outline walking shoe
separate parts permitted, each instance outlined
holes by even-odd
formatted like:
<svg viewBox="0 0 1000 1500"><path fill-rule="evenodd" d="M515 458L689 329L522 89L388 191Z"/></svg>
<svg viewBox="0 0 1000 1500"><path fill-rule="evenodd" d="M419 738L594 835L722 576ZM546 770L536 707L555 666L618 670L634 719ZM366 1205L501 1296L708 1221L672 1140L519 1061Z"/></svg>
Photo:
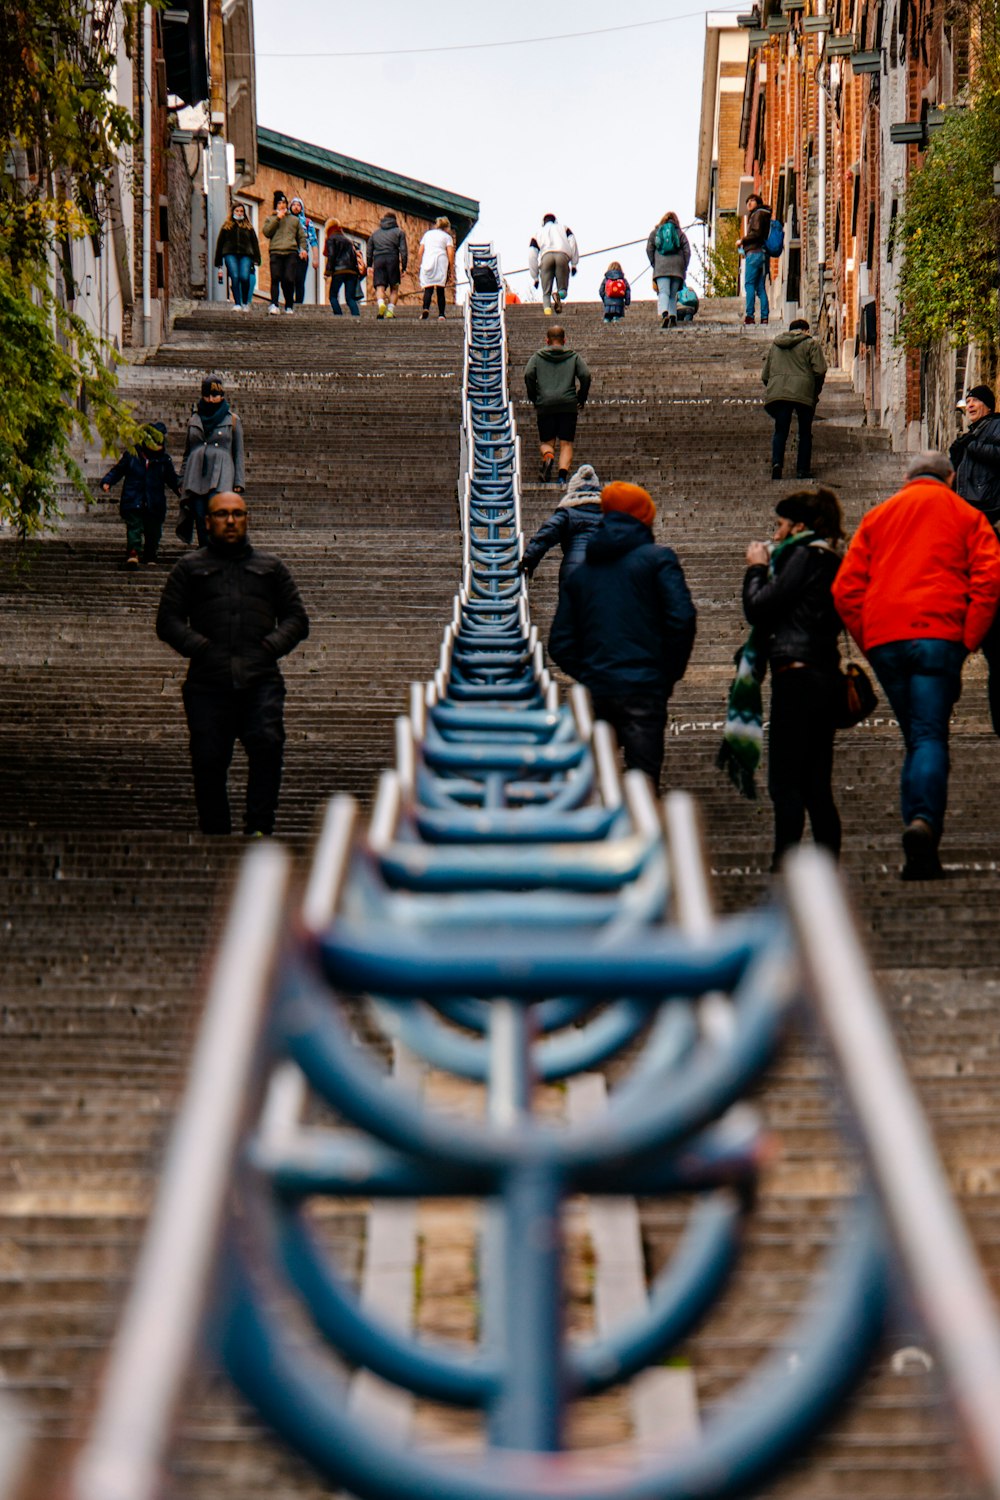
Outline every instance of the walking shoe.
<svg viewBox="0 0 1000 1500"><path fill-rule="evenodd" d="M420 320L424 321L429 319L429 310L423 310L420 315Z"/></svg>
<svg viewBox="0 0 1000 1500"><path fill-rule="evenodd" d="M437 321L446 321L446 315L444 314L439 314Z"/></svg>
<svg viewBox="0 0 1000 1500"><path fill-rule="evenodd" d="M665 311L661 316L661 329L666 329L670 326L669 321L669 314Z"/></svg>
<svg viewBox="0 0 1000 1500"><path fill-rule="evenodd" d="M280 315L280 309L277 305L272 303L269 307L269 315Z"/></svg>
<svg viewBox="0 0 1000 1500"><path fill-rule="evenodd" d="M129 551L124 564L126 569L137 569L139 566L139 557L137 551L133 549Z"/></svg>
<svg viewBox="0 0 1000 1500"><path fill-rule="evenodd" d="M553 314L553 310L551 306L546 306L543 308L543 312L546 317L551 317Z"/></svg>
<svg viewBox="0 0 1000 1500"><path fill-rule="evenodd" d="M290 306L286 306L284 310L286 315L294 315L294 307Z"/></svg>
<svg viewBox="0 0 1000 1500"><path fill-rule="evenodd" d="M555 459L551 457L542 462L540 468L540 481L547 484L551 481L553 472L555 465Z"/></svg>
<svg viewBox="0 0 1000 1500"><path fill-rule="evenodd" d="M389 304L386 308L385 312L385 316L388 320L394 318L395 310L393 305Z"/></svg>
<svg viewBox="0 0 1000 1500"><path fill-rule="evenodd" d="M940 879L945 875L937 851L938 839L932 827L923 818L916 818L903 830L902 841L906 862L901 872L901 878L905 881L914 881Z"/></svg>
<svg viewBox="0 0 1000 1500"><path fill-rule="evenodd" d="M766 316L762 316L760 321L762 326L766 326L770 319Z"/></svg>
<svg viewBox="0 0 1000 1500"><path fill-rule="evenodd" d="M772 481L781 480L782 476L782 465L776 464L772 465L771 476Z"/></svg>
<svg viewBox="0 0 1000 1500"><path fill-rule="evenodd" d="M746 315L744 318L744 326L755 326L755 320L754 316L750 315Z"/></svg>
<svg viewBox="0 0 1000 1500"><path fill-rule="evenodd" d="M669 317L668 326L671 328L676 328L677 324L677 320L676 315L672 314L668 315L668 319Z"/></svg>
<svg viewBox="0 0 1000 1500"><path fill-rule="evenodd" d="M569 471L566 469L559 469L557 477L557 482L560 486L564 486L567 484L569 476Z"/></svg>
<svg viewBox="0 0 1000 1500"><path fill-rule="evenodd" d="M383 319L386 315L386 305L383 301L379 301L377 308L377 319Z"/></svg>
<svg viewBox="0 0 1000 1500"><path fill-rule="evenodd" d="M606 316L602 319L605 324L609 324L613 321L610 316Z"/></svg>

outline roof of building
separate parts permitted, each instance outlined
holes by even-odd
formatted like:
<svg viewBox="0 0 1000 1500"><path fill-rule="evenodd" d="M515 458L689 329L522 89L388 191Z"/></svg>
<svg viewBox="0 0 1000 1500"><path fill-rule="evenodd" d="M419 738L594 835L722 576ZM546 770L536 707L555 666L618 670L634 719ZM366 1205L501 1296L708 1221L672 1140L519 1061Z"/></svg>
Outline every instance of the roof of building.
<svg viewBox="0 0 1000 1500"><path fill-rule="evenodd" d="M259 164L284 170L312 182L363 197L385 207L415 214L424 218L448 217L460 242L478 221L480 205L477 201L271 130L258 126L257 137Z"/></svg>

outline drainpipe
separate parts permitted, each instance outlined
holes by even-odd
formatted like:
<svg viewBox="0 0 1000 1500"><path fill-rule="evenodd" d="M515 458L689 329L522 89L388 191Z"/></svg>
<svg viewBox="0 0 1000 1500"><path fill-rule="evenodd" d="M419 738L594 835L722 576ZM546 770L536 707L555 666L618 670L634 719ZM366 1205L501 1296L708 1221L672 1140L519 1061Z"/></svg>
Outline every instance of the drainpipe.
<svg viewBox="0 0 1000 1500"><path fill-rule="evenodd" d="M147 347L151 341L151 289L152 201L152 97L153 75L152 59L153 39L153 6L146 2L143 11L143 124L142 225L142 246L141 255L143 343Z"/></svg>
<svg viewBox="0 0 1000 1500"><path fill-rule="evenodd" d="M826 263L827 214L827 88L818 74L825 59L825 35L822 31L818 35L820 50L820 55L817 67L818 88L818 130L819 140L818 163L818 194L817 251L819 286L819 309L824 306ZM817 15L825 15L825 0L817 0Z"/></svg>

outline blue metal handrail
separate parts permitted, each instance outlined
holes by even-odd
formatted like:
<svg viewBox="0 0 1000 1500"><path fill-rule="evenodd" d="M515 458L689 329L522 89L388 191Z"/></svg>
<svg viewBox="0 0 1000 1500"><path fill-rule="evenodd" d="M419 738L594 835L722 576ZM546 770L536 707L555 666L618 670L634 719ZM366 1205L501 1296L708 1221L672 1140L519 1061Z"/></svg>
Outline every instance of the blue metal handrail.
<svg viewBox="0 0 1000 1500"><path fill-rule="evenodd" d="M870 1184L846 1210L820 1295L792 1336L801 1355L793 1382L778 1354L687 1442L663 1454L618 1448L608 1468L564 1448L567 1403L620 1383L667 1356L696 1326L734 1273L769 1137L745 1095L761 1081L808 991L828 1014L818 903L848 957L853 933L835 879L808 901L811 853L791 862L790 901L724 920L712 913L688 800L674 794L665 821L643 776L618 772L612 739L579 689L565 706L544 661L521 576L520 451L507 385L506 331L496 255L485 245L470 247L469 270L493 271L496 292L473 291L467 305L460 479L462 575L432 681L414 686L396 729L396 766L383 773L367 829L346 797L330 803L301 913L277 935L278 874L265 921L243 889L234 922L256 930L248 1017L232 1014L232 979L220 978L207 1010L236 1029L246 1099L208 1137L198 1172L218 1195L182 1253L181 1165L168 1179L155 1226L158 1307L184 1302L184 1329L197 1322L209 1260L205 1235L226 1218L208 1330L235 1382L281 1434L335 1483L361 1496L433 1500L643 1500L744 1495L774 1475L828 1419L861 1375L886 1319L891 1261L884 1217L898 1240L913 1234L910 1202L891 1190L892 1153L873 1150ZM363 1200L462 1196L483 1201L484 1320L476 1343L426 1342L372 1314L311 1235L301 1209L310 1198L332 1195ZM640 1309L619 1327L581 1344L564 1337L561 1215L568 1196L693 1196L687 1232ZM148 1280L142 1277L113 1361L96 1429L76 1472L74 1500L151 1500L176 1388L155 1384L150 1418ZM947 1313L931 1299L933 1335L951 1341L962 1416L993 1492L1000 1495L1000 1446L984 1432L986 1405L967 1376L970 1350L984 1391L1000 1394L1000 1337L991 1305L940 1182L923 1172L935 1231L949 1247L978 1327L941 1330ZM347 1400L343 1359L417 1395L481 1412L487 1451L458 1460L396 1444L360 1421ZM357 1002L428 1065L486 1086L487 1116L457 1123L385 1076L353 1031ZM534 1113L534 1087L616 1059L620 1076L603 1115L566 1127ZM879 1136L848 1040L837 1034L837 1055L870 1141ZM308 1090L340 1116L341 1129L302 1125L300 1108ZM316 1336L305 1348L276 1310L293 1296ZM905 1100L897 1109L898 1150L920 1133ZM928 1258L904 1249L900 1263L921 1291ZM864 1014L874 1005L857 962L847 975ZM141 1454L129 1422L144 1401ZM206 1044L198 1068L215 1066Z"/></svg>

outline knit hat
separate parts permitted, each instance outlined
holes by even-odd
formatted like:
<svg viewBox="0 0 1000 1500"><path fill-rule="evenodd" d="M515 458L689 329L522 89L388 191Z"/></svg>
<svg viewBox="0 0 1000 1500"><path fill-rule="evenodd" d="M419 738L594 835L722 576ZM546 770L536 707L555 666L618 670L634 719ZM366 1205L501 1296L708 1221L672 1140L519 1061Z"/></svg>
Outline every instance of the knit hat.
<svg viewBox="0 0 1000 1500"><path fill-rule="evenodd" d="M159 420L145 425L142 432L141 445L148 449L158 449L164 446L167 428L165 424Z"/></svg>
<svg viewBox="0 0 1000 1500"><path fill-rule="evenodd" d="M203 398L215 395L224 395L224 383L221 376L217 374L212 374L207 376L202 380L201 387L201 394Z"/></svg>
<svg viewBox="0 0 1000 1500"><path fill-rule="evenodd" d="M622 512L633 516L643 524L651 528L656 515L655 504L647 491L640 486L622 481L615 481L605 486L601 492L601 504L603 513Z"/></svg>
<svg viewBox="0 0 1000 1500"><path fill-rule="evenodd" d="M990 411L995 411L996 407L996 402L994 393L988 386L982 385L977 385L966 392L966 400L973 398L978 400L988 407Z"/></svg>
<svg viewBox="0 0 1000 1500"><path fill-rule="evenodd" d="M290 209L295 203L299 203L304 209L304 204L301 196L296 194L292 198L289 203Z"/></svg>
<svg viewBox="0 0 1000 1500"><path fill-rule="evenodd" d="M570 508L585 504L601 504L601 486L600 481L593 467L589 465L582 465L568 480L563 496L559 502L559 508Z"/></svg>

